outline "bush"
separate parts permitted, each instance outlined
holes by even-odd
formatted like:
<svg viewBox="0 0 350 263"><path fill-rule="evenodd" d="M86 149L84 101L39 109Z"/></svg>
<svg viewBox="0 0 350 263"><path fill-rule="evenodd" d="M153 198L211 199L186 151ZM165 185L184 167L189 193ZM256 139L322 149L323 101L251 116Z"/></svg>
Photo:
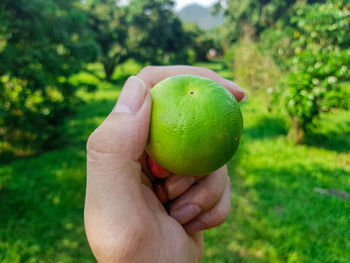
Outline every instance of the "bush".
<svg viewBox="0 0 350 263"><path fill-rule="evenodd" d="M304 142L304 135L314 123L315 118L319 115L320 111L326 109L324 106L328 104L331 106L339 105L343 96L339 94L340 90L337 83L350 79L350 40L349 36L350 32L350 14L346 7L339 1L330 1L326 4L318 4L308 5L298 9L295 16L290 19L294 26L298 37L294 44L295 46L295 55L291 61L291 70L288 76L286 84L288 88L287 91L286 102L287 110L293 120L293 131L295 142L300 143Z"/></svg>
<svg viewBox="0 0 350 263"><path fill-rule="evenodd" d="M350 82L343 82L338 85L334 88L325 94L324 100L322 104L322 108L325 110L328 110L336 108L337 109L350 110Z"/></svg>
<svg viewBox="0 0 350 263"><path fill-rule="evenodd" d="M34 1L12 0L5 0L0 2L0 124L0 139L1 145L0 151L10 151L17 155L24 155L33 154L60 145L65 134L62 127L64 119L75 111L76 105L79 101L75 95L77 87L70 84L69 77L80 70L83 63L91 61L95 58L95 45L89 41L89 35L85 29L86 17L77 5L78 1L73 0L65 1L42 0Z"/></svg>
<svg viewBox="0 0 350 263"><path fill-rule="evenodd" d="M206 31L199 28L197 24L191 23L185 23L184 26L185 31L188 36L188 41L187 52L189 53L188 60L189 63L200 62L208 62L208 54L210 50L213 50L215 54L222 54L222 47L220 42L217 37L218 33L215 28L210 31Z"/></svg>
<svg viewBox="0 0 350 263"><path fill-rule="evenodd" d="M263 54L258 48L256 44L250 41L244 40L237 45L232 47L226 54L225 60L230 63L233 68L234 76L237 81L250 88L254 91L260 90L269 91L275 87L279 81L280 77L280 70L271 57Z"/></svg>
<svg viewBox="0 0 350 263"><path fill-rule="evenodd" d="M294 51L295 47L293 47L293 42L298 35L295 31L295 29L283 23L276 23L276 26L273 28L269 28L262 32L259 43L259 47L267 54L272 57L275 62L279 67L283 71L288 71L289 69L288 60L294 56Z"/></svg>

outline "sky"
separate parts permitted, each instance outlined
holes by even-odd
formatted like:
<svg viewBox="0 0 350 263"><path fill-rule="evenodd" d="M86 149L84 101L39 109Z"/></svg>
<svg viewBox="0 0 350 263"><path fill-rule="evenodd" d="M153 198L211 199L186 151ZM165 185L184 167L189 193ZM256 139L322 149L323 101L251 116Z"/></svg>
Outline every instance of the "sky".
<svg viewBox="0 0 350 263"><path fill-rule="evenodd" d="M202 4L200 5L206 6L210 6L214 4L218 0L175 0L175 8L176 10L180 10L183 7L190 4L195 3Z"/></svg>

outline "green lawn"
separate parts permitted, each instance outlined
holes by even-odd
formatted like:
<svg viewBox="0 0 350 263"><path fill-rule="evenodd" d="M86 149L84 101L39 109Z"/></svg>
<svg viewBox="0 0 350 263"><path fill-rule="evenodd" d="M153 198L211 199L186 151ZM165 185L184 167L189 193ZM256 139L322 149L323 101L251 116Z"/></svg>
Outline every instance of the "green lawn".
<svg viewBox="0 0 350 263"><path fill-rule="evenodd" d="M233 184L232 209L228 220L222 226L206 232L204 262L216 263L237 262L350 262L350 201L332 196L324 195L314 192L314 188L332 188L350 192L350 125L349 112L341 111L335 113L322 115L319 128L308 139L308 146L295 146L286 138L288 121L282 113L268 111L262 95L251 95L250 100L242 105L245 127L241 145L238 152L229 164L230 176ZM66 123L68 132L67 145L61 149L46 153L38 157L26 160L19 160L0 167L0 262L94 262L85 237L83 223L83 209L85 189L85 142L89 133L100 123L113 107L120 90L120 85L116 87L101 83L96 94L87 94L81 90L81 95L86 102L78 110L78 114ZM139 67L130 62L123 70L117 71L116 76L124 79L124 75L136 73ZM211 67L228 77L230 73L222 68L220 63L202 64ZM83 78L98 83L92 76L81 74L71 81Z"/></svg>

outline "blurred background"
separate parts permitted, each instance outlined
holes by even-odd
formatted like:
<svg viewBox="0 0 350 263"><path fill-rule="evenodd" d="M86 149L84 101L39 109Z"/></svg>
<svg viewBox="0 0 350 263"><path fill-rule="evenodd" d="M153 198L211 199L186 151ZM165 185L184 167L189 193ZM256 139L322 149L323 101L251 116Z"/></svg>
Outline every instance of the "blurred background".
<svg viewBox="0 0 350 263"><path fill-rule="evenodd" d="M104 0L0 0L0 262L94 262L84 234L83 213L86 169L85 144L88 136L103 120L112 108L126 79L147 65L187 64L211 68L223 77L236 81L250 94L250 100L241 103L245 128L240 148L228 165L233 186L231 214L221 227L205 232L205 256L202 262L350 262L350 0L234 0L210 1L132 0L128 1Z"/></svg>

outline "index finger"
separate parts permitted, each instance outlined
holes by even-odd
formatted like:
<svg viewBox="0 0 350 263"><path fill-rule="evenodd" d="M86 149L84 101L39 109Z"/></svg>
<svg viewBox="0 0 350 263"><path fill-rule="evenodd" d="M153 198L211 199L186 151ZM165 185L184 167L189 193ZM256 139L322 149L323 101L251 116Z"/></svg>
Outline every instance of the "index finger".
<svg viewBox="0 0 350 263"><path fill-rule="evenodd" d="M148 87L152 87L162 80L168 77L180 75L184 74L195 75L208 78L213 80L217 82L227 88L235 97L237 101L241 101L248 98L247 93L239 86L233 82L223 78L219 75L213 71L209 69L204 67L184 66L148 66L144 68L139 72L137 76L145 82Z"/></svg>

